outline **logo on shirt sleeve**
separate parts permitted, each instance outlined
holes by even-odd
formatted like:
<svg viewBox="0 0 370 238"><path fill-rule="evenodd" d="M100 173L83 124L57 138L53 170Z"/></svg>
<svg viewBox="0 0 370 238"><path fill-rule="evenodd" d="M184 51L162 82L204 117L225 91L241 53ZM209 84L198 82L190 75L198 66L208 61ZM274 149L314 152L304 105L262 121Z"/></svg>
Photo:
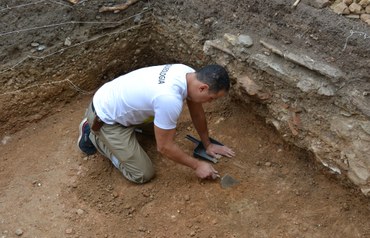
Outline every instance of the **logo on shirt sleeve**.
<svg viewBox="0 0 370 238"><path fill-rule="evenodd" d="M172 65L170 64L167 65L166 64L160 73L159 76L158 84L162 84L165 83L166 75L169 69Z"/></svg>

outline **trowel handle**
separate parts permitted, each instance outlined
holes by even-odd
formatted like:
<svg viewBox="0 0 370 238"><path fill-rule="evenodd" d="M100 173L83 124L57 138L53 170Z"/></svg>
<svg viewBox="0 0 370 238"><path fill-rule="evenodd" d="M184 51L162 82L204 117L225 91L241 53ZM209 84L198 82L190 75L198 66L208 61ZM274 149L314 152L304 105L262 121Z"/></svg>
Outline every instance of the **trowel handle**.
<svg viewBox="0 0 370 238"><path fill-rule="evenodd" d="M223 146L223 144L216 140L212 138L209 138L212 144L215 144Z"/></svg>
<svg viewBox="0 0 370 238"><path fill-rule="evenodd" d="M198 140L194 137L190 135L186 135L186 138L193 142L194 143L198 145L198 144L202 142Z"/></svg>
<svg viewBox="0 0 370 238"><path fill-rule="evenodd" d="M186 138L195 143L198 144L202 143L201 141L190 135L186 135ZM209 138L211 143L223 146L223 144L212 138Z"/></svg>

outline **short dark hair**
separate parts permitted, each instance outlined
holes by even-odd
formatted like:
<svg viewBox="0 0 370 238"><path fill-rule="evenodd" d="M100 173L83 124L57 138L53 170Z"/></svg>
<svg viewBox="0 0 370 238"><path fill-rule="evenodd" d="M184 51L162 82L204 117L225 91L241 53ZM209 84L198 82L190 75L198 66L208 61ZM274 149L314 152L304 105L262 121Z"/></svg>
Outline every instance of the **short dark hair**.
<svg viewBox="0 0 370 238"><path fill-rule="evenodd" d="M213 93L217 93L223 90L226 92L228 92L230 88L230 82L228 73L225 68L221 66L216 64L211 64L213 65L208 65L195 72L197 80L201 81L209 86L209 91Z"/></svg>

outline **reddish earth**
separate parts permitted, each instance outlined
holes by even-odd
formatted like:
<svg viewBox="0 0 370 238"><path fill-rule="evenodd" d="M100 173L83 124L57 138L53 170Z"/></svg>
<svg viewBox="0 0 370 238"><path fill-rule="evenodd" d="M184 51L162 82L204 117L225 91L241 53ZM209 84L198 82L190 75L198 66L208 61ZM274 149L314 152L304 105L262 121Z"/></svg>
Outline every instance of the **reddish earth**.
<svg viewBox="0 0 370 238"><path fill-rule="evenodd" d="M341 185L333 178L320 172L320 168L313 164L306 153L291 147L283 142L274 130L237 102L230 103L228 99L208 105L206 109L212 136L232 147L238 153L234 159L221 158L215 166L221 175L228 174L239 180L239 184L223 190L218 181L202 181L197 179L193 171L164 158L156 152L153 138L141 137L142 144L149 152L157 171L156 177L149 183L140 186L129 182L101 155L86 157L77 150L78 124L91 97L80 97L75 101L60 108L58 113L11 136L1 146L2 157L1 166L0 231L3 237L14 237L17 230L23 232L23 237L370 237L368 221L370 213L369 202L354 189ZM183 137L187 134L195 134L188 114L185 110L180 122L177 142L190 154L194 145Z"/></svg>

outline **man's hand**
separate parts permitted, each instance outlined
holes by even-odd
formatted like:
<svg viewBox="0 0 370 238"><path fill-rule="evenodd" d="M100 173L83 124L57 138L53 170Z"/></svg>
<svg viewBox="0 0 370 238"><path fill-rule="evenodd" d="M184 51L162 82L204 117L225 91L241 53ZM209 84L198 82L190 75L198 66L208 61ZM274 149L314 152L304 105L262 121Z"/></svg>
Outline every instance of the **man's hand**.
<svg viewBox="0 0 370 238"><path fill-rule="evenodd" d="M218 177L219 177L218 171L216 171L213 167L213 166L208 163L203 161L199 161L197 166L195 170L197 176L202 179L215 179Z"/></svg>
<svg viewBox="0 0 370 238"><path fill-rule="evenodd" d="M211 143L207 148L206 153L213 157L217 158L217 156L222 155L227 157L231 157L235 156L235 152L231 149L226 146L223 146Z"/></svg>

